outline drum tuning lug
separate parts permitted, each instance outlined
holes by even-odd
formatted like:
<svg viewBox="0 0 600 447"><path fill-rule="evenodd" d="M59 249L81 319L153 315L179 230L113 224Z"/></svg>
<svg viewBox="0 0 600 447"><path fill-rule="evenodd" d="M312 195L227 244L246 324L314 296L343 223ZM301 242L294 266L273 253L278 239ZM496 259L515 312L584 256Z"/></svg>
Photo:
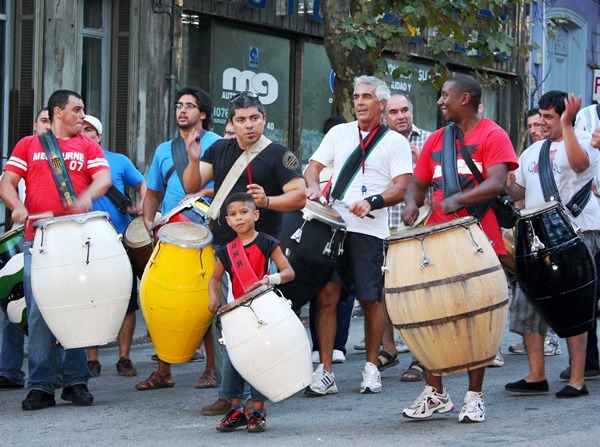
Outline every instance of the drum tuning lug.
<svg viewBox="0 0 600 447"><path fill-rule="evenodd" d="M422 269L430 265L435 265L435 263L427 254L424 247L424 239L419 239L422 251L422 258L420 264L420 268Z"/></svg>
<svg viewBox="0 0 600 447"><path fill-rule="evenodd" d="M382 272L382 274L388 273L390 272L389 265L389 260L386 256L384 263L381 268Z"/></svg>
<svg viewBox="0 0 600 447"><path fill-rule="evenodd" d="M546 248L545 246L536 235L534 235L531 251L534 252L545 249Z"/></svg>
<svg viewBox="0 0 600 447"><path fill-rule="evenodd" d="M294 234L289 238L299 243L300 243L302 235L302 229L299 229L294 232Z"/></svg>
<svg viewBox="0 0 600 447"><path fill-rule="evenodd" d="M219 337L218 342L221 346L225 346L226 345L225 340L224 338L220 338Z"/></svg>
<svg viewBox="0 0 600 447"><path fill-rule="evenodd" d="M332 251L331 248L331 244L332 243L328 242L325 247L322 254L326 256L331 256Z"/></svg>
<svg viewBox="0 0 600 447"><path fill-rule="evenodd" d="M285 255L288 259L289 258L291 254L291 250L288 248L286 248L285 251Z"/></svg>

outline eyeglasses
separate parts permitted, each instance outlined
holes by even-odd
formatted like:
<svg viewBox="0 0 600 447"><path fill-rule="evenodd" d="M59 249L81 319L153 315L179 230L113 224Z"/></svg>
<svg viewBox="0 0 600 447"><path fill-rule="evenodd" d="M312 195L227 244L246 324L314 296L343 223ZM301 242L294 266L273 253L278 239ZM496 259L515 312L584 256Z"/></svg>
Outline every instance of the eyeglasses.
<svg viewBox="0 0 600 447"><path fill-rule="evenodd" d="M186 104L179 102L175 103L175 109L180 109L184 108L189 111L199 107L194 104L190 103L184 103Z"/></svg>
<svg viewBox="0 0 600 447"><path fill-rule="evenodd" d="M256 93L249 91L243 91L238 93L231 98L230 102L232 102L238 99L243 97L248 98L258 98L258 96Z"/></svg>

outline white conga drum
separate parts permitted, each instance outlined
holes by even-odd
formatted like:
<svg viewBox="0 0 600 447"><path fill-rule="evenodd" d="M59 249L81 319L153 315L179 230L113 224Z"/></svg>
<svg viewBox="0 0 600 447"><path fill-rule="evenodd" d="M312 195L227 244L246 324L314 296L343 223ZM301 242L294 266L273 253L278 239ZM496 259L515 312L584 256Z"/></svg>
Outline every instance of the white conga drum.
<svg viewBox="0 0 600 447"><path fill-rule="evenodd" d="M435 375L447 375L484 366L494 359L503 333L507 315L508 287L502 268L489 240L473 217L464 217L440 224L416 228L398 233L386 239L385 284L384 292L389 316L413 354Z"/></svg>
<svg viewBox="0 0 600 447"><path fill-rule="evenodd" d="M107 344L116 339L126 313L131 292L133 277L128 257L119 235L109 221L107 212L92 212L40 220L34 224L35 233L32 250L31 285L37 305L48 326L63 347L68 349Z"/></svg>
<svg viewBox="0 0 600 447"><path fill-rule="evenodd" d="M312 380L312 371L311 350L305 328L291 308L291 303L271 288L262 287L222 307L218 313L221 323L224 343L232 364L243 378L267 398L274 402L281 401L309 385Z"/></svg>

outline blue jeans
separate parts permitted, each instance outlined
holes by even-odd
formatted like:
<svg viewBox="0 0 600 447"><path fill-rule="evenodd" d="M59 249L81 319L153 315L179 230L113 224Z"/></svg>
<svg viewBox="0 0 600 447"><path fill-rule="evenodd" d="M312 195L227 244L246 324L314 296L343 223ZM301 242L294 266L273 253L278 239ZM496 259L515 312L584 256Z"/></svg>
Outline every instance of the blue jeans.
<svg viewBox="0 0 600 447"><path fill-rule="evenodd" d="M2 351L0 357L0 376L4 376L12 381L20 384L24 384L24 379L25 375L22 369L24 357L24 336L23 332L10 322L6 315L2 322Z"/></svg>
<svg viewBox="0 0 600 447"><path fill-rule="evenodd" d="M231 363L226 347L223 349L223 365L222 378L219 391L219 398L227 399L238 398L243 398L247 382L238 372ZM266 399L260 392L250 385L250 393L253 402L265 401Z"/></svg>
<svg viewBox="0 0 600 447"><path fill-rule="evenodd" d="M56 377L59 372L56 366L58 351L56 347L56 339L48 327L39 310L33 296L31 285L31 240L24 243L24 288L26 303L28 311L29 359L29 388L43 391L50 394L54 394ZM65 349L64 361L62 367L62 380L65 388L78 384L87 384L90 376L87 366L87 354L85 348Z"/></svg>

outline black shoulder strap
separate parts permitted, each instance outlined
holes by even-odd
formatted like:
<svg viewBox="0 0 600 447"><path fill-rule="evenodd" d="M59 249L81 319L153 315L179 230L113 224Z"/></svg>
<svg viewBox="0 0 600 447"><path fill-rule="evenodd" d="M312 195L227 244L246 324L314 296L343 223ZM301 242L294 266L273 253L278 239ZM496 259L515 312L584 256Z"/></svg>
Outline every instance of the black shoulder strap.
<svg viewBox="0 0 600 447"><path fill-rule="evenodd" d="M561 199L558 190L552 171L549 158L550 142L547 138L541 148L538 162L539 176L542 189L545 201L549 201L554 200L561 203ZM571 213L576 218L584 209L591 197L592 179L576 192L565 206Z"/></svg>
<svg viewBox="0 0 600 447"><path fill-rule="evenodd" d="M457 168L456 149L455 123L449 123L444 130L443 142L441 158L442 172L442 186L444 197L449 197L461 191Z"/></svg>
<svg viewBox="0 0 600 447"><path fill-rule="evenodd" d="M124 214L127 212L127 208L131 205L131 201L129 197L119 191L113 184L111 186L105 194L105 195L115 206L120 212Z"/></svg>
<svg viewBox="0 0 600 447"><path fill-rule="evenodd" d="M188 163L188 158L184 141L179 135L172 141L171 148L174 165L179 177L181 183L183 186L183 174Z"/></svg>
<svg viewBox="0 0 600 447"><path fill-rule="evenodd" d="M348 158L342 168L331 193L332 198L340 200L342 199L349 185L362 165L362 150L360 144L359 145ZM381 125L365 149L365 160L381 139L387 132L389 130L387 126Z"/></svg>

